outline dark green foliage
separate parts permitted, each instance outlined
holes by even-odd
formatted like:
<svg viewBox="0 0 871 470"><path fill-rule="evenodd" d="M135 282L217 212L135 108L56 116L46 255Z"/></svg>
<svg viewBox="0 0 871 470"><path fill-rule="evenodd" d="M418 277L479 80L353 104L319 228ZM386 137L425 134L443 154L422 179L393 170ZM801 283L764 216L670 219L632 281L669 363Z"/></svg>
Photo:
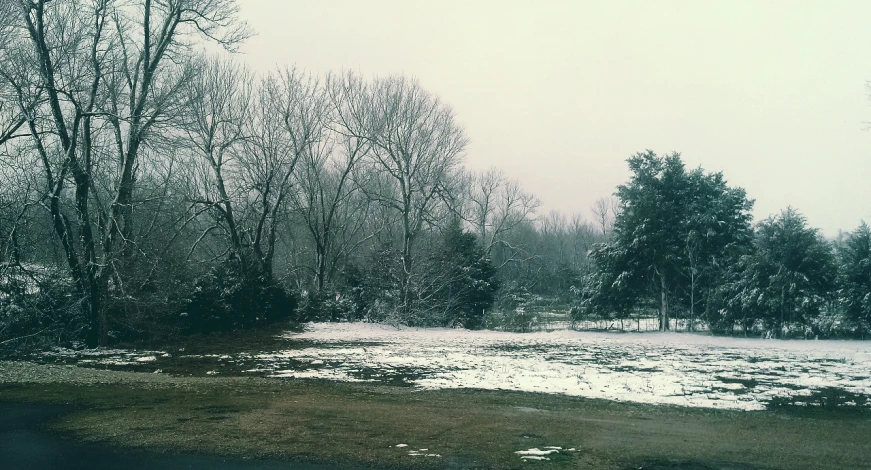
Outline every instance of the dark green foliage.
<svg viewBox="0 0 871 470"><path fill-rule="evenodd" d="M721 173L704 174L699 168L687 174L693 195L687 198L686 217L682 231L683 245L682 259L679 277L681 285L674 294L686 308L688 316L697 319L700 310L710 310L709 297L722 281L729 267L752 248L753 236L751 212L753 202L747 199L744 189L728 187Z"/></svg>
<svg viewBox="0 0 871 470"><path fill-rule="evenodd" d="M642 293L637 287L641 284L632 276L637 274L627 265L628 255L626 251L617 246L609 244L597 244L591 252L590 256L596 269L588 275L585 281L585 288L579 292L581 296L580 306L571 311L574 320L580 320L592 317L607 319L626 319L637 304Z"/></svg>
<svg viewBox="0 0 871 470"><path fill-rule="evenodd" d="M661 158L651 151L632 156L627 162L633 175L627 184L618 186L617 192L621 205L621 211L615 223L615 245L626 251L628 267L639 279L665 276L670 283L680 270L683 244L682 229L689 215L686 210L690 190L684 165L678 153Z"/></svg>
<svg viewBox="0 0 871 470"><path fill-rule="evenodd" d="M847 319L855 325L862 337L866 336L871 329L871 231L864 220L855 231L849 234L837 253L840 266L838 277L838 295Z"/></svg>
<svg viewBox="0 0 871 470"><path fill-rule="evenodd" d="M745 301L751 293L747 291L749 284L744 278L746 272L746 262L751 261L753 257L743 257L738 261L724 275L721 285L712 292L710 302L713 312L708 312L707 319L710 329L715 332L722 333L731 332L737 325L745 336L757 332L756 330L764 326L760 320L763 316L764 310L762 306L754 302Z"/></svg>
<svg viewBox="0 0 871 470"><path fill-rule="evenodd" d="M515 310L496 312L490 312L485 315L482 324L484 328L502 331L506 331L522 333L536 331L540 328L540 323L539 314L532 309L528 310L522 307Z"/></svg>
<svg viewBox="0 0 871 470"><path fill-rule="evenodd" d="M559 261L555 268L553 278L550 284L555 288L555 292L557 299L565 301L571 301L573 290L580 289L583 284L582 276L580 272L564 261Z"/></svg>
<svg viewBox="0 0 871 470"><path fill-rule="evenodd" d="M500 290L497 297L496 304L497 309L502 312L512 312L520 309L524 309L534 301L535 297L526 285L515 282L511 282L503 286Z"/></svg>
<svg viewBox="0 0 871 470"><path fill-rule="evenodd" d="M479 328L485 311L493 304L498 285L495 269L478 244L475 235L462 230L458 224L453 224L445 231L440 247L432 256L427 269L428 273L421 288L422 298L426 299L425 304L427 310L432 312L429 317L445 326L459 325L469 329Z"/></svg>
<svg viewBox="0 0 871 470"><path fill-rule="evenodd" d="M187 306L196 278L189 263L182 260L171 259L152 264L149 260L139 257L123 265L124 286L120 289L113 282L104 301L110 326L109 336L115 342L137 341L168 337L178 333L179 328L188 326L179 315Z"/></svg>
<svg viewBox="0 0 871 470"><path fill-rule="evenodd" d="M251 264L244 264L235 259L230 259L212 269L196 281L193 292L188 301L183 315L189 332L204 333L254 327L293 318L297 304L297 298L287 291L267 273L263 272Z"/></svg>
<svg viewBox="0 0 871 470"><path fill-rule="evenodd" d="M399 275L402 266L398 261L398 253L385 243L372 253L364 268L353 265L349 265L342 274L345 287L345 293L351 305L348 314L348 320L385 321L395 317L397 307L400 302Z"/></svg>
<svg viewBox="0 0 871 470"><path fill-rule="evenodd" d="M333 322L354 320L358 317L355 315L356 307L355 302L350 298L339 293L325 290L320 292L316 291L310 291L303 295L296 316L297 320L301 322L317 321L322 322Z"/></svg>
<svg viewBox="0 0 871 470"><path fill-rule="evenodd" d="M659 304L661 329L668 329L668 318L677 314L695 318L701 303L708 311L712 291L721 280L727 266L747 249L752 239L751 216L752 201L748 200L743 189L728 187L721 173L706 173L700 168L688 172L677 152L661 158L651 151L635 154L628 161L632 176L627 184L619 186L616 194L620 200L620 212L616 217L613 241L592 251L593 268L585 283L582 311L595 313L599 316L622 318L638 300L653 300Z"/></svg>
<svg viewBox="0 0 871 470"><path fill-rule="evenodd" d="M365 270L351 266L343 274L346 300L341 300L342 304L348 303L346 315L350 319L364 319L368 321L386 321L418 326L462 326L468 328L480 328L484 311L492 306L498 286L495 269L483 252L474 235L464 231L455 223L439 239L431 240L432 244L426 257L421 256L416 262L418 275L412 277L408 290L410 299L407 310L402 307L401 274L402 267L399 252L384 244L374 252Z"/></svg>
<svg viewBox="0 0 871 470"><path fill-rule="evenodd" d="M78 299L69 279L54 269L42 267L23 267L19 265L1 265L0 270L0 353L13 354L51 345L63 344L68 346L83 340L86 326L86 320L78 307Z"/></svg>
<svg viewBox="0 0 871 470"><path fill-rule="evenodd" d="M350 304L350 309L348 313L348 321L360 320L364 318L368 306L371 301L371 293L368 287L367 276L367 272L362 269L356 264L348 264L342 274L342 278L344 289L343 291Z"/></svg>
<svg viewBox="0 0 871 470"><path fill-rule="evenodd" d="M747 328L758 320L769 330L779 336L784 335L789 324L796 323L808 327L819 314L834 286L836 267L830 244L820 236L817 230L807 226L805 218L794 209L788 208L780 214L760 222L757 227L754 249L751 253L742 256L729 282L724 287L726 293L723 297L725 301L724 315L731 319L739 319Z"/></svg>

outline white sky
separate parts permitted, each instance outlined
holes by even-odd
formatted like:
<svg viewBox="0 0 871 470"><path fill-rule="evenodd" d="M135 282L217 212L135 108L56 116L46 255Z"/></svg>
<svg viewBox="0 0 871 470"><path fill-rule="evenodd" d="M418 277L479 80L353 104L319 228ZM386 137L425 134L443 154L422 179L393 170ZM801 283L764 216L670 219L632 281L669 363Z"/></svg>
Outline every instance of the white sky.
<svg viewBox="0 0 871 470"><path fill-rule="evenodd" d="M475 170L497 165L544 201L544 210L587 213L594 199L610 194L629 177L625 161L632 153L649 148L660 154L679 150L690 168L700 165L709 171L722 171L731 184L744 187L756 203L757 220L792 204L831 237L840 229L853 230L861 218L871 222L871 151L871 103L864 83L871 78L871 1L554 1L387 1L319 1L241 0L243 17L259 33L244 46L242 60L261 72L286 63L317 73L350 69L371 77L399 73L418 78L423 86L452 105L471 139L466 164Z"/></svg>

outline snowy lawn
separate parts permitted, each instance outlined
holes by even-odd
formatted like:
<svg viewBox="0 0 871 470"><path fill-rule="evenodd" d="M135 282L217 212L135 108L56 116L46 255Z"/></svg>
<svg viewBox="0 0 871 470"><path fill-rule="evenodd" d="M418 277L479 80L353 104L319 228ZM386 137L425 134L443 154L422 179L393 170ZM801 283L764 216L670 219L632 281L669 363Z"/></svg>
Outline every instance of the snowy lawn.
<svg viewBox="0 0 871 470"><path fill-rule="evenodd" d="M774 402L817 405L826 400L839 400L838 406L871 407L871 342L738 339L678 333L619 334L565 331L520 334L502 332L411 328L361 323L312 323L304 333L287 333L287 339L311 341L311 347L254 355L255 367L247 371L277 377L320 378L347 381L401 381L424 389L471 388L550 393L633 402L730 409L759 410Z"/></svg>

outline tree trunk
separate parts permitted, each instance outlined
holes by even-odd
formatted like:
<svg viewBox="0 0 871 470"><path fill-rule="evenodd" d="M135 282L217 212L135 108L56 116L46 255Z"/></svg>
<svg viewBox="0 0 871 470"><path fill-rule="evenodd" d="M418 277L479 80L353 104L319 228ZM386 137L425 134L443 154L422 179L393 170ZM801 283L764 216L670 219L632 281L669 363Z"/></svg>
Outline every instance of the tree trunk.
<svg viewBox="0 0 871 470"><path fill-rule="evenodd" d="M317 280L316 278L317 284L318 292L323 292L325 285L326 271L327 257L325 252L325 248L318 243L316 247L317 267L317 274L316 272Z"/></svg>
<svg viewBox="0 0 871 470"><path fill-rule="evenodd" d="M661 294L660 331L665 331L669 330L668 303L666 278L664 273L660 273Z"/></svg>
<svg viewBox="0 0 871 470"><path fill-rule="evenodd" d="M695 276L694 271L691 275L690 308L689 331L694 333L694 303L695 305L694 298Z"/></svg>
<svg viewBox="0 0 871 470"><path fill-rule="evenodd" d="M401 307L403 315L409 315L411 308L411 284L412 262L412 239L410 215L409 213L410 209L407 209L403 215L403 229L404 227L402 254L402 268L403 270L401 282L401 287L402 303ZM406 207L410 207L410 202L408 202Z"/></svg>
<svg viewBox="0 0 871 470"><path fill-rule="evenodd" d="M104 346L108 344L108 325L106 313L102 306L102 299L101 290L97 282L93 282L90 287L83 300L82 310L86 312L88 320L88 329L86 333L86 347L91 348L99 346Z"/></svg>
<svg viewBox="0 0 871 470"><path fill-rule="evenodd" d="M708 289L707 293L706 293L704 317L710 333L712 330L712 325L710 312L711 300L711 289Z"/></svg>
<svg viewBox="0 0 871 470"><path fill-rule="evenodd" d="M780 322L777 326L777 337L782 339L783 335L783 312L786 301L786 290L783 286L780 289Z"/></svg>

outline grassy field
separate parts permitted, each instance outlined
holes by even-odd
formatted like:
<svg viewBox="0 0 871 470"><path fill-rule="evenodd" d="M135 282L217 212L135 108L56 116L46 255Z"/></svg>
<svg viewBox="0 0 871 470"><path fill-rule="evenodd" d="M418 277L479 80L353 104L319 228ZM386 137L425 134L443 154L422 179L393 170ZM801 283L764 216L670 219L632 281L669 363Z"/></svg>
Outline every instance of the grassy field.
<svg viewBox="0 0 871 470"><path fill-rule="evenodd" d="M140 345L140 349L171 351L177 354L138 373L136 368L83 368L68 363L44 364L0 361L0 403L69 403L74 411L47 425L49 431L83 441L151 450L281 459L375 468L460 468L709 469L820 469L871 468L871 415L865 407L798 407L787 404L764 411L721 410L618 402L553 394L466 389L425 390L377 383L352 383L305 379L279 379L248 376L227 366L218 376L205 373L216 366L216 355L311 347L311 340L277 339L277 330L184 339L181 343ZM559 447L536 461L522 460L518 451Z"/></svg>
<svg viewBox="0 0 871 470"><path fill-rule="evenodd" d="M784 469L869 468L871 421L867 415L723 411L629 404L542 394L469 390L418 391L408 388L303 380L276 381L244 378L202 378L193 383L180 379L157 387L142 383L79 385L67 383L6 383L0 386L0 401L16 403L70 403L78 410L50 424L50 430L85 441L166 451L189 451L226 455L279 458L380 468L571 468L633 469L642 468L780 468ZM516 451L549 446L576 449L548 454L549 461L522 461ZM439 457L408 455L416 450Z"/></svg>

